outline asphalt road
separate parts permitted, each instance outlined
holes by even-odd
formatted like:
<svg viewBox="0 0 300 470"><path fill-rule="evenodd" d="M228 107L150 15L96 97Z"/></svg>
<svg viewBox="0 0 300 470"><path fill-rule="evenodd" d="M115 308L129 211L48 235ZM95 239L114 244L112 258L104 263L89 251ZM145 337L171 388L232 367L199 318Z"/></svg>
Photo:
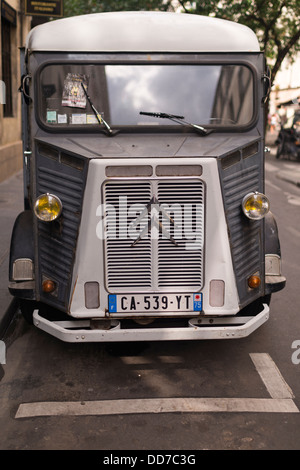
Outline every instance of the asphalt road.
<svg viewBox="0 0 300 470"><path fill-rule="evenodd" d="M266 192L270 199L272 212L276 215L281 242L283 274L288 278L285 290L273 295L269 321L247 338L236 340L189 342L156 342L130 345L74 344L63 343L29 325L17 314L5 338L6 348L6 364L0 367L0 450L94 450L103 451L97 456L99 464L119 450L119 457L129 449L133 457L137 450L156 451L166 454L171 450L188 455L193 450L292 450L300 448L300 354L299 300L300 296L300 188L280 178L287 171L300 172L300 163L275 159L273 152L266 158ZM20 406L38 402L56 404L49 416L18 417ZM99 411L104 407L106 411L103 416Z"/></svg>

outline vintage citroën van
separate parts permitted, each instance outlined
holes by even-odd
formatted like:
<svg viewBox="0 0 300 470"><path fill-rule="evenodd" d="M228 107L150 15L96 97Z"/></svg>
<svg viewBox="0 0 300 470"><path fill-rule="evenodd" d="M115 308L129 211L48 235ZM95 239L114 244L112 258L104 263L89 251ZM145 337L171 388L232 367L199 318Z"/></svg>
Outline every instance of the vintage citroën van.
<svg viewBox="0 0 300 470"><path fill-rule="evenodd" d="M58 20L33 28L21 54L23 74L21 87L23 107L24 173L24 210L16 220L11 241L9 290L20 300L21 312L37 327L65 341L129 341L237 338L247 336L268 319L271 294L283 288L286 280L281 274L280 248L276 224L264 192L264 103L269 83L264 57L254 33L245 26L218 19L185 14L149 12L95 14Z"/></svg>

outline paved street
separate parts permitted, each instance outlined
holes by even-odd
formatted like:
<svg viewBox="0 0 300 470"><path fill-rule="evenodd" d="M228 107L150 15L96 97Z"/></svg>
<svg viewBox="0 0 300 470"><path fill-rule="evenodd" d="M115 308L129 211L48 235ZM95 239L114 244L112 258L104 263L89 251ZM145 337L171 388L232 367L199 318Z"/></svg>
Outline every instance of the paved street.
<svg viewBox="0 0 300 470"><path fill-rule="evenodd" d="M300 449L300 364L292 360L300 356L291 346L300 339L299 304L300 254L300 188L287 178L300 174L300 163L276 159L273 151L266 158L266 192L270 199L272 212L276 215L281 240L283 273L287 278L287 286L284 291L274 294L271 304L269 321L248 338L228 341L179 342L107 345L101 344L66 344L28 325L18 313L4 338L7 348L6 362L0 370L0 449L20 450L25 449L65 449L104 450L104 456L107 449L120 450L216 450ZM0 188L0 201L7 201L14 185L21 186L20 174ZM10 204L3 214L10 214L17 209L17 201ZM6 220L4 234L10 232L11 222ZM1 259L6 260L7 244Z"/></svg>

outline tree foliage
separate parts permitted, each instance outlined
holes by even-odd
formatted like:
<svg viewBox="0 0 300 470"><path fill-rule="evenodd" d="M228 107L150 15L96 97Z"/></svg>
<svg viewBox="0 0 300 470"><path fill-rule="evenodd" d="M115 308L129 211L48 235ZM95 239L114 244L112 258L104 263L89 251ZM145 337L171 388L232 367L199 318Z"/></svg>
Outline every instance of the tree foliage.
<svg viewBox="0 0 300 470"><path fill-rule="evenodd" d="M260 43L261 49L264 51L267 58L272 72L271 77L271 82L273 83L276 75L279 70L284 59L287 57L293 60L300 49L300 0L273 0L269 1L261 0L199 0L190 2L178 0L182 10L189 13L213 16L220 18L234 21L245 25L251 28L256 34Z"/></svg>
<svg viewBox="0 0 300 470"><path fill-rule="evenodd" d="M101 12L124 11L139 11L146 10L151 11L155 10L162 11L166 11L172 8L172 0L163 1L165 0L108 0L104 1L98 0L64 0L64 16L71 16Z"/></svg>
<svg viewBox="0 0 300 470"><path fill-rule="evenodd" d="M300 48L300 0L294 0L198 0L194 1L176 0L94 0L64 0L64 6L65 16L71 16L99 12L153 10L163 11L174 10L178 4L183 12L208 16L212 16L237 22L249 27L257 34L261 47L267 58L272 72L271 77L271 83L273 83L276 75L280 68L284 59L288 56L292 61Z"/></svg>

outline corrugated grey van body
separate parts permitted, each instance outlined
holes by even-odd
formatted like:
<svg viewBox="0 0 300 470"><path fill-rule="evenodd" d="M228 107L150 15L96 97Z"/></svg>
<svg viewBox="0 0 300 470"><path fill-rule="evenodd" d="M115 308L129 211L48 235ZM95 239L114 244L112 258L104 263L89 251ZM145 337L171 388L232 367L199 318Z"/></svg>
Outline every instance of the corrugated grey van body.
<svg viewBox="0 0 300 470"><path fill-rule="evenodd" d="M91 15L54 21L36 28L29 35L24 53L23 103L24 143L24 181L29 182L25 194L25 213L16 223L12 242L10 288L12 293L20 298L23 311L39 327L65 341L125 341L241 337L249 334L268 319L270 293L284 287L285 279L281 276L279 247L270 254L275 243L265 243L266 224L272 223L270 218L264 219L264 202L253 202L251 198L264 198L264 101L266 77L264 60L254 33L241 25L205 17L181 14L135 12ZM22 256L19 247L21 230L27 230L32 242ZM273 267L265 283L265 256ZM31 278L21 279L22 273L31 273L33 265L34 273ZM248 206L243 199L250 194ZM34 209L33 226L29 224Z"/></svg>

